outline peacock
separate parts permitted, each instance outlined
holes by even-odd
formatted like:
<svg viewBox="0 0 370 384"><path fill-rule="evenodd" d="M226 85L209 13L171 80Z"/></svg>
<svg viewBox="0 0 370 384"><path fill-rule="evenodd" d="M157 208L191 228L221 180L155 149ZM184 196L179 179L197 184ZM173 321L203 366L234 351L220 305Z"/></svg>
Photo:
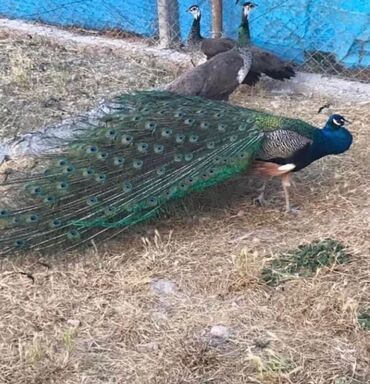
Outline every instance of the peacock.
<svg viewBox="0 0 370 384"><path fill-rule="evenodd" d="M189 95L200 96L214 100L228 100L230 94L243 82L251 67L252 59L248 31L248 14L251 7L247 4L243 6L242 14L242 18L238 33L238 42L233 48L213 57L213 58L198 66L187 71L165 87L165 90L183 95Z"/></svg>
<svg viewBox="0 0 370 384"><path fill-rule="evenodd" d="M276 129L269 129L265 131L265 140L263 141L262 148L257 155L249 171L250 174L273 177L277 176L281 177L282 185L285 197L285 202L286 212L295 212L290 205L289 193L288 189L291 185L290 180L290 173L299 171L306 167L313 162L327 155L340 154L348 150L352 143L352 135L344 126L346 122L350 122L343 116L338 114L334 114L330 116L323 129L315 128L307 124L298 124L299 120L295 120L297 123L293 129L287 129L285 125ZM264 195L266 187L266 180L261 189L261 194L254 200L261 205L264 205Z"/></svg>
<svg viewBox="0 0 370 384"><path fill-rule="evenodd" d="M302 121L273 115L195 96L186 96L160 91L138 91L117 96L111 101L104 114L94 120L76 120L77 127L75 136L58 150L38 156L34 161L27 159L27 167L2 170L3 179L0 185L0 256L8 255L27 250L53 252L58 249L66 250L75 248L94 240L111 238L137 223L155 217L169 201L179 199L195 191L201 191L241 173L248 173L282 177L284 187L290 172L300 170L322 156L342 153L350 147L353 138L344 126L345 120L341 115L333 115L322 130Z"/></svg>
<svg viewBox="0 0 370 384"><path fill-rule="evenodd" d="M269 77L282 81L291 78L295 76L295 72L292 66L287 62L283 60L276 55L270 52L251 44L252 60L252 64L251 69L242 84L254 85L260 80L262 73ZM187 40L188 45L192 50L200 49L209 60L218 54L222 53L231 49L236 45L235 41L229 38L221 38L219 39L202 37L200 30L201 15L201 11L198 5L192 5L187 11L193 15L193 22ZM248 7L250 12L257 5L251 2L246 2L243 7ZM248 37L250 38L249 20L248 16L246 21Z"/></svg>

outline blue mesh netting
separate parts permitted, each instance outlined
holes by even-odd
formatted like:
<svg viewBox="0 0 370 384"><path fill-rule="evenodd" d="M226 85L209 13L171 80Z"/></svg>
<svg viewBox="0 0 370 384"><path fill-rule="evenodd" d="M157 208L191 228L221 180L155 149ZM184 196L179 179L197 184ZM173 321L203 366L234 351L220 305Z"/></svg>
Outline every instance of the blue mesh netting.
<svg viewBox="0 0 370 384"><path fill-rule="evenodd" d="M370 0L364 0L284 0L258 0L258 6L251 16L251 26L253 42L300 64L311 63L314 70L333 73L339 72L341 67L349 69L370 69ZM156 0L9 0L0 2L0 14L8 17L42 21L48 23L66 26L76 26L93 29L108 29L117 28L151 37L156 36L158 32ZM211 19L210 0L179 0L179 20L182 37L186 38L191 22L191 16L184 11L193 3L198 3L203 10L202 34L209 37L211 28ZM235 0L223 0L224 24L224 34L235 38L240 16L240 7L235 6Z"/></svg>

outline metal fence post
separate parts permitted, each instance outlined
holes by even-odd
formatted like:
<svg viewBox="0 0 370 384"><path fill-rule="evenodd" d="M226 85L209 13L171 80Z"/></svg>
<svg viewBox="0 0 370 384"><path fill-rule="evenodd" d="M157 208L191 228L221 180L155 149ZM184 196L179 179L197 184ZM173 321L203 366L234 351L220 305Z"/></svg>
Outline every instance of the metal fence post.
<svg viewBox="0 0 370 384"><path fill-rule="evenodd" d="M160 42L161 47L169 48L178 45L180 38L179 17L178 0L157 0L158 17L158 21Z"/></svg>
<svg viewBox="0 0 370 384"><path fill-rule="evenodd" d="M222 17L223 19L222 10L222 0L212 0L212 23L213 37L216 38L220 38L222 35Z"/></svg>

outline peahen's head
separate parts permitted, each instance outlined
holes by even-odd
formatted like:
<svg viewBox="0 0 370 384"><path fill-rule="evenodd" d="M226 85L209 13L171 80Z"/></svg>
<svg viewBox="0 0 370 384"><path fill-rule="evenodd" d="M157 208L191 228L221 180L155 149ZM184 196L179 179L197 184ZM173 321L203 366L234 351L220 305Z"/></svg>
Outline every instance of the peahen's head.
<svg viewBox="0 0 370 384"><path fill-rule="evenodd" d="M191 13L195 20L196 19L200 19L201 15L201 13L200 9L198 5L194 5L190 6L187 10L187 12Z"/></svg>
<svg viewBox="0 0 370 384"><path fill-rule="evenodd" d="M251 11L251 10L257 6L255 3L249 2L245 2L243 5L243 11L245 16L248 17Z"/></svg>
<svg viewBox="0 0 370 384"><path fill-rule="evenodd" d="M325 126L326 129L336 130L339 128L344 126L346 124L344 123L349 123L349 122L346 118L341 115L337 114L334 114L330 116Z"/></svg>
<svg viewBox="0 0 370 384"><path fill-rule="evenodd" d="M243 6L243 15L246 17L248 17L252 9L256 7L258 5L252 2L248 1L246 2L244 2L242 6ZM240 3L239 2L239 0L236 0L236 4Z"/></svg>
<svg viewBox="0 0 370 384"><path fill-rule="evenodd" d="M241 18L241 23L238 32L238 45L241 47L249 46L248 45L250 42L249 15L251 10L257 5L253 3L248 1L243 3L243 8ZM239 0L236 0L236 4L238 4Z"/></svg>

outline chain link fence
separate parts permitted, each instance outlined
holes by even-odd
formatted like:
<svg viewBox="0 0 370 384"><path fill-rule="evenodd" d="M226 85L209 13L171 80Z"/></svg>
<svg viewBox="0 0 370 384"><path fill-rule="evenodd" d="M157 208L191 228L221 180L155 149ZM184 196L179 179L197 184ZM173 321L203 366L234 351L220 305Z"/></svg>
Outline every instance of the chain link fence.
<svg viewBox="0 0 370 384"><path fill-rule="evenodd" d="M265 0L258 2L258 6L250 17L252 43L276 53L280 56L295 63L298 70L340 77L370 83L370 2L366 0L329 1L324 4L318 0ZM212 29L217 32L221 18L223 22L223 35L235 38L240 16L240 7L235 6L235 0L192 0L32 0L9 0L0 3L0 16L21 19L56 25L65 28L77 29L81 32L97 33L123 39L140 39L149 44L163 47L171 45L176 47L185 42L192 22L192 16L185 10L195 2L202 8L202 36L212 36Z"/></svg>

